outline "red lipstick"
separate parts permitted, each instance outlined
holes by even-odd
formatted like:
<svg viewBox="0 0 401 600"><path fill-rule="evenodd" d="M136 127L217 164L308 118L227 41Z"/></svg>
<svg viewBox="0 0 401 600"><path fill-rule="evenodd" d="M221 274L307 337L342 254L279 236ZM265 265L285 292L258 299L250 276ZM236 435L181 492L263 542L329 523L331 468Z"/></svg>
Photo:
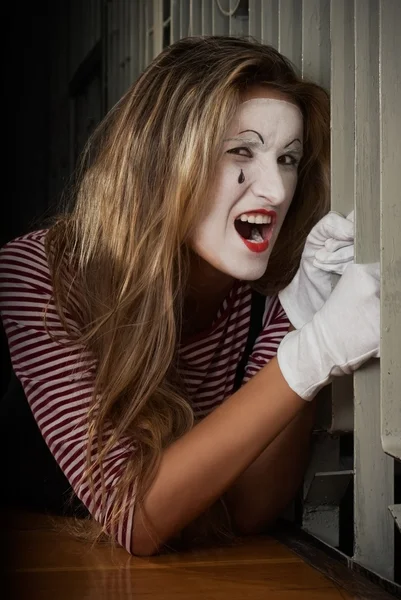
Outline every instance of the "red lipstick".
<svg viewBox="0 0 401 600"><path fill-rule="evenodd" d="M269 243L269 239L267 239L262 242L252 242L246 239L241 237L241 238L244 243L252 252L259 253L263 252L268 249Z"/></svg>
<svg viewBox="0 0 401 600"><path fill-rule="evenodd" d="M272 210L260 209L256 209L240 213L237 218L239 218L242 214L253 215L259 214L268 216L272 219L269 225L263 225L264 230L262 230L263 241L259 242L252 241L244 237L237 231L241 239L247 247L250 250L255 253L262 253L268 249L270 240L272 236L273 231L273 227L276 222L277 216L276 212Z"/></svg>

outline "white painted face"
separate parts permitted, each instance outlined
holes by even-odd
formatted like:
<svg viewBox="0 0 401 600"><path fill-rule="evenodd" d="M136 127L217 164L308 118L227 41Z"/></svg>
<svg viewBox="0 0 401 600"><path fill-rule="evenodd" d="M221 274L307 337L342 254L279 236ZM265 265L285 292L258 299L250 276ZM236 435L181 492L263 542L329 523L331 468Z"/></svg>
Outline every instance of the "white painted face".
<svg viewBox="0 0 401 600"><path fill-rule="evenodd" d="M297 182L298 165L302 156L303 136L303 120L301 110L294 104L284 100L257 97L243 102L231 124L227 133L208 212L194 232L191 242L192 249L203 259L220 271L237 279L256 280L264 274L273 247L293 197Z"/></svg>

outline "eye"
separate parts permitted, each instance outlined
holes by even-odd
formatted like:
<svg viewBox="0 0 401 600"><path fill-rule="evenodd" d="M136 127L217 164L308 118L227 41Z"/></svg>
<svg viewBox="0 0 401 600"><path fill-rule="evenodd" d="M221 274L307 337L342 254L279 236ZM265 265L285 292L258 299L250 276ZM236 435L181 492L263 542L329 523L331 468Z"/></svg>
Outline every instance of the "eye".
<svg viewBox="0 0 401 600"><path fill-rule="evenodd" d="M227 153L232 154L239 156L251 158L253 157L253 155L251 151L248 147L243 146L241 147L236 147L231 149L227 151Z"/></svg>
<svg viewBox="0 0 401 600"><path fill-rule="evenodd" d="M285 166L292 166L296 167L298 166L300 161L299 157L291 154L287 154L280 156L278 159L278 163Z"/></svg>

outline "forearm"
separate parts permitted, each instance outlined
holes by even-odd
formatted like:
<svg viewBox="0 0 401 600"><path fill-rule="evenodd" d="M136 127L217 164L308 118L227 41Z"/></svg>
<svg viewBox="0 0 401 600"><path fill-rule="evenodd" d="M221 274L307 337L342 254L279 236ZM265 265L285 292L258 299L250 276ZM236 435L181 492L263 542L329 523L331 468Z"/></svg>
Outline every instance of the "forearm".
<svg viewBox="0 0 401 600"><path fill-rule="evenodd" d="M156 475L144 499L143 509L137 508L134 520L133 549L134 554L151 554L201 514L221 496L305 406L305 402L291 390L282 375L275 358L244 386L190 431L170 446L164 453ZM147 521L149 521L158 539L153 541L148 532Z"/></svg>
<svg viewBox="0 0 401 600"><path fill-rule="evenodd" d="M306 404L303 409L262 453L237 479L225 495L225 499L234 522L239 532L245 534L254 534L273 523L293 499L302 482L303 476L309 459L311 434L315 418L315 401Z"/></svg>

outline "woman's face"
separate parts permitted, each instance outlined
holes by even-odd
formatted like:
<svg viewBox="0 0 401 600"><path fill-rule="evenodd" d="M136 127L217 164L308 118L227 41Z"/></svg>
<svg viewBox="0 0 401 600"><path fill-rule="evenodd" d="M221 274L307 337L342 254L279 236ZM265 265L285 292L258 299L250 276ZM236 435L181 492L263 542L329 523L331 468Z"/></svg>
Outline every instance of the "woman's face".
<svg viewBox="0 0 401 600"><path fill-rule="evenodd" d="M303 140L303 119L300 109L286 96L276 91L261 87L254 89L245 96L225 136L222 155L220 159L207 213L197 227L191 241L191 247L200 257L224 274L243 280L256 280L264 274L273 247L293 197L298 177L298 165L302 156Z"/></svg>

